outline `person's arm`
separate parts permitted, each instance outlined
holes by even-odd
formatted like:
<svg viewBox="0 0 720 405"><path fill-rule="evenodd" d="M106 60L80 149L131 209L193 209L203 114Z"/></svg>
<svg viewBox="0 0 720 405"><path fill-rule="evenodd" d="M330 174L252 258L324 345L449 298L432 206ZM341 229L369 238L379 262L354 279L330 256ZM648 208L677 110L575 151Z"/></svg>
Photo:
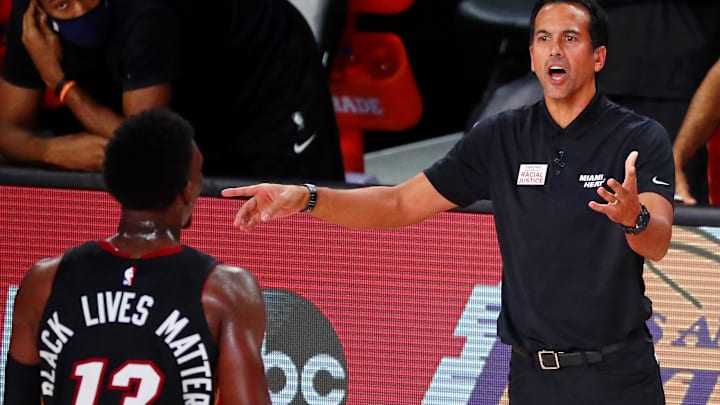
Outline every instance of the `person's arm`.
<svg viewBox="0 0 720 405"><path fill-rule="evenodd" d="M204 289L202 299L207 319L219 349L217 372L217 380L220 402L227 404L271 404L261 353L262 342L266 328L266 313L260 288L254 276L243 269L220 264L212 272Z"/></svg>
<svg viewBox="0 0 720 405"><path fill-rule="evenodd" d="M346 190L318 187L317 204L309 214L329 222L353 228L394 228L417 223L438 213L454 208L454 204L442 196L433 186L423 172L405 182L392 187L386 186L377 186ZM235 226L247 231L264 222L294 214L301 211L308 204L309 192L305 186L269 184L260 184L253 186L223 189L221 194L226 197L252 197L239 209L234 222Z"/></svg>
<svg viewBox="0 0 720 405"><path fill-rule="evenodd" d="M27 163L29 162L45 164L73 170L100 170L104 156L104 149L107 139L86 133L55 137L38 137L33 132L39 111L43 102L44 91L16 86L4 80L0 80L0 115L0 161Z"/></svg>
<svg viewBox="0 0 720 405"><path fill-rule="evenodd" d="M55 89L64 75L61 62L63 56L62 47L58 35L49 28L47 13L34 1L30 1L29 5L23 16L22 27L22 41L40 77L48 88ZM77 84L67 92L64 101L78 119L90 133L108 138L111 136L113 130L123 118L113 111L98 104Z"/></svg>
<svg viewBox="0 0 720 405"><path fill-rule="evenodd" d="M167 107L170 103L171 85L167 83L161 83L154 86L123 92L123 115L119 115L113 110L99 104L86 92L78 85L71 88L67 93L64 102L88 132L106 138L110 138L113 132L122 121L126 117L147 109L158 107Z"/></svg>
<svg viewBox="0 0 720 405"><path fill-rule="evenodd" d="M170 97L170 83L162 83L157 85L130 91L123 92L123 115L117 113L111 109L98 103L85 91L78 85L69 88L62 101L65 103L89 133L109 138L124 117L152 107L165 107L169 105ZM41 78L49 88L55 89L59 81L65 76L60 62L62 58L62 49L58 36L49 27L47 20L47 13L32 0L23 18L23 42Z"/></svg>
<svg viewBox="0 0 720 405"><path fill-rule="evenodd" d="M4 404L8 405L23 404L41 404L39 380L32 380L36 383L29 384L25 375L30 368L38 368L38 377L40 360L38 349L36 345L43 310L49 296L54 276L60 261L61 257L41 260L28 270L23 278L15 299L12 323L12 330L8 356L12 358L14 365L6 369L5 382L6 388L4 400Z"/></svg>
<svg viewBox="0 0 720 405"><path fill-rule="evenodd" d="M634 226L641 211L641 204L645 205L650 215L650 221L646 229L638 234L626 234L626 238L630 247L637 253L642 256L655 261L662 259L668 251L672 234L673 217L674 213L672 204L664 197L656 193L648 192L638 194L636 171L637 151L632 151L625 161L625 181L621 183L614 179L609 179L607 183L613 192L609 191L603 187L598 188L598 193L608 204L602 204L592 201L588 203L589 207L594 210L607 215L609 219L625 227L630 227Z"/></svg>
<svg viewBox="0 0 720 405"><path fill-rule="evenodd" d="M639 254L654 261L660 261L665 255L669 248L672 235L672 229L674 214L674 209L671 202L664 197L658 194L650 192L638 194L639 202L645 206L651 215L647 228L644 232L636 235L628 234L626 236L628 243L633 250ZM631 221L629 226L633 226L636 221Z"/></svg>
<svg viewBox="0 0 720 405"><path fill-rule="evenodd" d="M4 106L0 110L0 156L5 160L30 161L41 161L42 140L36 141L30 130L35 124L42 101L43 95L42 90L26 88L15 86L0 78L0 105Z"/></svg>
<svg viewBox="0 0 720 405"><path fill-rule="evenodd" d="M170 104L171 88L169 82L123 92L123 115L97 103L79 84L69 88L63 101L85 128L86 132L61 136L39 137L32 133L38 111L42 106L44 89L18 87L3 80L0 84L0 105L4 106L0 115L0 161L40 163L72 170L101 170L105 144L124 117L152 107L166 107ZM46 25L47 14L32 1L22 18L22 42L40 77L47 87L54 88L64 75L60 62L63 52L57 36Z"/></svg>
<svg viewBox="0 0 720 405"><path fill-rule="evenodd" d="M104 154L104 147L107 140L101 137L84 133L58 137L38 137L33 132L39 111L43 102L44 91L16 86L4 80L0 80L0 117L0 161L27 163L40 163L68 169L81 170L100 170Z"/></svg>
<svg viewBox="0 0 720 405"><path fill-rule="evenodd" d="M35 37L26 38L31 33L23 29L28 23L28 6L23 6L22 1L15 1L13 5L12 16L8 27L7 50L3 67L3 73L6 77L0 80L0 154L0 162L23 163L37 163L75 170L100 170L106 140L100 137L84 133L63 137L39 137L34 134L38 113L42 107L45 93L44 81L35 67L35 62L30 56L26 43L34 44L39 47L39 54L45 56L39 64L46 67L45 76L59 69L59 56L53 52L61 49L46 45L43 39ZM57 42L57 38L53 36L47 39ZM59 76L63 73L55 73Z"/></svg>
<svg viewBox="0 0 720 405"><path fill-rule="evenodd" d="M676 192L683 200L683 204L694 205L698 202L692 195L683 168L688 163L698 150L708 142L720 125L720 109L718 105L720 101L720 58L708 72L700 85L695 92L673 145L673 153L675 161Z"/></svg>

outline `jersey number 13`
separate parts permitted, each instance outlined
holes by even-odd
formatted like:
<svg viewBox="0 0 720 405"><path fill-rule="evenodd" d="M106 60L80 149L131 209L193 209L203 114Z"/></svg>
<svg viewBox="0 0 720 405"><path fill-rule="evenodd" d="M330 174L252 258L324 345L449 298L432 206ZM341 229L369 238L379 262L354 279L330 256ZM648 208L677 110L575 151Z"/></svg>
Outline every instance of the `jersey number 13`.
<svg viewBox="0 0 720 405"><path fill-rule="evenodd" d="M120 405L149 405L159 396L163 383L163 375L152 361L127 361L111 373L107 387L111 390L128 391L121 399ZM76 388L74 404L97 404L108 361L95 359L76 363L73 369L72 376L78 383Z"/></svg>

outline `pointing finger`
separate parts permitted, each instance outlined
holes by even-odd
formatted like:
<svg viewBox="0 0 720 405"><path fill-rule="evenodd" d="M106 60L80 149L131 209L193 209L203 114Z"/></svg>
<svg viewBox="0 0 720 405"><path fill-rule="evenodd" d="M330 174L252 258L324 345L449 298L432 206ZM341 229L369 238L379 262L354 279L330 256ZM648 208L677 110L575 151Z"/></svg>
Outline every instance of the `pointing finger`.
<svg viewBox="0 0 720 405"><path fill-rule="evenodd" d="M231 188L226 188L221 191L221 195L225 197L251 197L255 195L260 189L261 185L254 185L252 186L239 187Z"/></svg>

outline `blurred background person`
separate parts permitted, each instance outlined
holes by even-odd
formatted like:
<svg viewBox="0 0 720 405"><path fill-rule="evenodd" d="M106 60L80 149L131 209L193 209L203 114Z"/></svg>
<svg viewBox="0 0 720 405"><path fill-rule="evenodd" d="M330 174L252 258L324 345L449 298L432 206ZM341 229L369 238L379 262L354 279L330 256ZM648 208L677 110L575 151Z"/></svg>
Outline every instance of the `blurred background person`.
<svg viewBox="0 0 720 405"><path fill-rule="evenodd" d="M0 156L13 163L38 163L71 170L100 170L105 142L124 117L151 107L170 106L188 119L197 131L196 141L206 157L206 174L218 176L344 180L342 158L326 73L314 35L303 16L286 0L224 0L210 5L190 0L14 0L7 32L7 46L0 85ZM65 108L51 111L42 108L47 87ZM37 129L44 129L56 136L39 138Z"/></svg>
<svg viewBox="0 0 720 405"><path fill-rule="evenodd" d="M676 190L677 199L688 205L696 205L699 201L693 196L695 191L691 186L686 177L684 168L698 151L704 150L703 146L707 144L708 160L708 185L709 203L715 205L720 204L720 152L719 137L713 137L720 126L720 109L718 105L720 101L720 59L718 59L696 91L673 146L673 151L675 162Z"/></svg>

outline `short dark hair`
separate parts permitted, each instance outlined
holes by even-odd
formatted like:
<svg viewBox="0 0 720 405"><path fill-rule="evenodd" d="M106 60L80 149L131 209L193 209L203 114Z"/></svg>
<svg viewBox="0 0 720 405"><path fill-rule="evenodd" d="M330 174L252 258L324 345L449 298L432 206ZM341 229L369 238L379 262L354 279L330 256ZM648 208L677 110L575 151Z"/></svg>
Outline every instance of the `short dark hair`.
<svg viewBox="0 0 720 405"><path fill-rule="evenodd" d="M607 15L604 9L600 6L596 0L538 0L535 4L530 19L530 42L532 45L535 32L535 23L536 17L539 12L546 4L555 3L573 3L583 6L588 12L590 16L590 20L588 29L591 39L593 49L608 45L608 24Z"/></svg>
<svg viewBox="0 0 720 405"><path fill-rule="evenodd" d="M163 108L145 110L129 117L115 130L112 138L108 143L105 151L104 172L105 184L110 194L126 209L141 210L163 209L169 207L186 186L188 181L193 154L193 145L194 131L191 125L178 114Z"/></svg>

